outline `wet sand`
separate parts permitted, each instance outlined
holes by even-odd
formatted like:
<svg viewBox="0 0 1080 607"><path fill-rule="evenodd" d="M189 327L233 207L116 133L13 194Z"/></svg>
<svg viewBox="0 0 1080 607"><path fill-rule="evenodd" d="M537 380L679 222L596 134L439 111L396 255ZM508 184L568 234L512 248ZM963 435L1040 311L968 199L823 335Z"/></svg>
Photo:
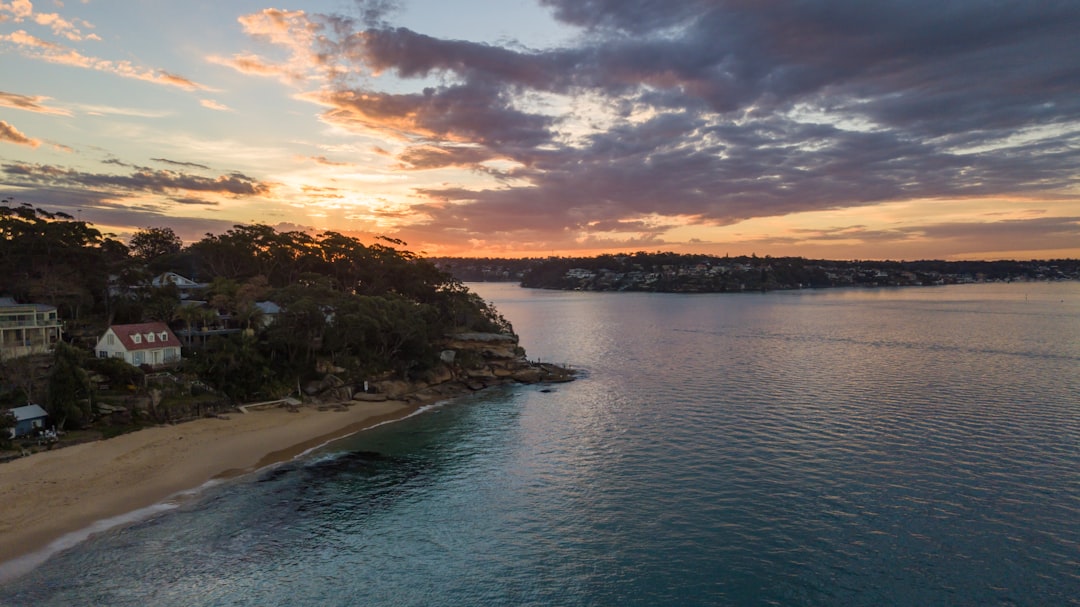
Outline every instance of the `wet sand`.
<svg viewBox="0 0 1080 607"><path fill-rule="evenodd" d="M312 407L300 407L295 413L279 407L246 413L231 413L225 418L206 418L175 425L154 427L108 439L40 453L0 465L0 581L21 574L43 560L64 539L88 534L104 520L120 521L124 515L175 499L215 479L239 475L293 457L311 448L383 422L405 417L418 410L418 405L397 401L374 403L354 403L345 410L322 410Z"/></svg>

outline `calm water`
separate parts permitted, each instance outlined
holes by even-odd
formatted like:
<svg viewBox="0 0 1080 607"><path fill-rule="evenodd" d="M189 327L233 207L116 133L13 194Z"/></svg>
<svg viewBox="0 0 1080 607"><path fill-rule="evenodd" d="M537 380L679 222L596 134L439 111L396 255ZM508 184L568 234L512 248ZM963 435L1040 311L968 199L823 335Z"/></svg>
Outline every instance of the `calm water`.
<svg viewBox="0 0 1080 607"><path fill-rule="evenodd" d="M572 364L588 374L572 384L493 390L348 439L302 459L206 491L203 497L143 522L111 531L62 554L0 591L3 605L611 605L1080 605L1080 282L730 295L605 294L532 291L509 285L472 285L512 320L532 358Z"/></svg>

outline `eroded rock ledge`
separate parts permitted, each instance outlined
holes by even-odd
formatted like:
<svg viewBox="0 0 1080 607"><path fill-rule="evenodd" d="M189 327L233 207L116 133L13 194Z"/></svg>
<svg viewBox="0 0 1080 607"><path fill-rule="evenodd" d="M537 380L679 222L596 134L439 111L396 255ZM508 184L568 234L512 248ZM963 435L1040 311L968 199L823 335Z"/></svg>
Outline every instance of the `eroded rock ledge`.
<svg viewBox="0 0 1080 607"><path fill-rule="evenodd" d="M376 378L357 384L348 384L332 373L326 374L321 381L309 383L304 389L305 395L315 400L327 402L404 400L408 402L424 403L447 398L497 385L512 383L534 384L572 381L576 376L576 370L548 363L541 363L528 360L515 335L488 333L460 333L447 336L441 345L440 362L421 379L410 381L387 378Z"/></svg>

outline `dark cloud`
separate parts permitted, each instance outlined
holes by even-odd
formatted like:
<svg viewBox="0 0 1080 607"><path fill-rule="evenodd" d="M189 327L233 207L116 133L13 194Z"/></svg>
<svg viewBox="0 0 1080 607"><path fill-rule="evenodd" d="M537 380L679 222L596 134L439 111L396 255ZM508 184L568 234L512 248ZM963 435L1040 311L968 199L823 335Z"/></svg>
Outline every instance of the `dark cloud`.
<svg viewBox="0 0 1080 607"><path fill-rule="evenodd" d="M985 247L986 242L1008 243L1012 248L1037 250L1055 248L1073 248L1080 239L1080 217L1045 217L1043 218L1007 220L986 223L972 222L955 222L930 225L909 229L911 231L933 239L963 241Z"/></svg>
<svg viewBox="0 0 1080 607"><path fill-rule="evenodd" d="M798 251L807 256L840 257L852 257L848 251L855 249L880 251L876 258L907 259L941 258L974 255L982 257L988 252L999 251L1023 254L1028 251L1030 257L1046 257L1046 252L1075 249L1075 242L1080 241L1080 217L1041 217L981 222L977 221L937 223L888 229L873 229L860 225L836 227L829 229L808 229L794 230L794 235L761 237L753 241L753 245L779 252Z"/></svg>
<svg viewBox="0 0 1080 607"><path fill-rule="evenodd" d="M360 21L368 27L383 27L387 25L387 17L400 10L401 6L400 2L393 0L355 0L356 7L359 14Z"/></svg>
<svg viewBox="0 0 1080 607"><path fill-rule="evenodd" d="M206 170L212 170L208 166L196 163L190 162L177 161L164 158L151 158L151 160L157 162L173 166L188 168L194 168Z"/></svg>
<svg viewBox="0 0 1080 607"><path fill-rule="evenodd" d="M335 107L323 116L329 121L357 129L385 131L408 137L414 136L436 141L468 141L498 149L504 147L529 147L543 144L552 138L548 128L552 121L549 117L528 113L514 108L509 94L502 87L486 83L427 88L421 93L399 94L347 91L337 91L325 95L319 100Z"/></svg>
<svg viewBox="0 0 1080 607"><path fill-rule="evenodd" d="M186 205L211 206L218 206L219 202L209 201L195 197L170 197L170 200L179 204Z"/></svg>
<svg viewBox="0 0 1080 607"><path fill-rule="evenodd" d="M434 201L424 209L435 223L452 226L455 234L475 235L538 226L551 230L582 230L659 215L724 225L749 218L908 199L1029 193L1057 197L1075 186L1080 169L1080 59L1080 4L1069 2L980 1L734 0L541 0L558 20L583 29L578 42L559 48L532 50L434 38L402 28L372 27L340 39L334 49L371 70L442 83L414 95L343 86L321 99L332 106L325 119L348 126L391 131L416 143L398 158L411 169L477 165L493 157L511 161L502 186L480 192L453 186L420 190ZM607 105L608 121L591 134L569 140L563 129L577 117L558 110L543 112L528 101L532 93L551 93Z"/></svg>
<svg viewBox="0 0 1080 607"><path fill-rule="evenodd" d="M402 168L413 169L429 169L451 167L471 167L495 157L487 148L444 145L420 145L411 147L397 157L402 162Z"/></svg>
<svg viewBox="0 0 1080 607"><path fill-rule="evenodd" d="M63 211L80 220L92 223L99 229L107 233L114 229L123 230L128 229L132 230L148 226L171 227L186 243L200 239L205 233L221 233L233 226L236 221L178 216L170 212L167 204L135 204L127 195L76 188L42 186L34 188L3 190L4 197L9 196L19 203L25 202L50 211Z"/></svg>
<svg viewBox="0 0 1080 607"><path fill-rule="evenodd" d="M108 191L170 193L179 191L220 193L235 196L261 196L271 191L269 185L237 172L215 177L205 177L166 170L154 170L136 167L134 172L128 175L89 173L48 165L21 163L0 164L0 170L6 175L5 184L21 187L43 186L54 187L83 187Z"/></svg>

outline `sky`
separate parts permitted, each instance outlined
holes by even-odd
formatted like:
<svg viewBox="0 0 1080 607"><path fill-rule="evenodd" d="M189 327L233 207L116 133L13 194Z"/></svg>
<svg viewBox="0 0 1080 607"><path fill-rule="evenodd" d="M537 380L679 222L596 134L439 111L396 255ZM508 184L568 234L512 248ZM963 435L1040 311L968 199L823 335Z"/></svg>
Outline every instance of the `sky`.
<svg viewBox="0 0 1080 607"><path fill-rule="evenodd" d="M240 0L0 0L0 198L64 212L122 238L144 227L170 227L187 243L241 224L262 223L279 229L402 239L413 252L434 256L571 256L640 251L849 259L1046 259L1080 255L1080 1L1038 0L293 0L292 5Z"/></svg>

